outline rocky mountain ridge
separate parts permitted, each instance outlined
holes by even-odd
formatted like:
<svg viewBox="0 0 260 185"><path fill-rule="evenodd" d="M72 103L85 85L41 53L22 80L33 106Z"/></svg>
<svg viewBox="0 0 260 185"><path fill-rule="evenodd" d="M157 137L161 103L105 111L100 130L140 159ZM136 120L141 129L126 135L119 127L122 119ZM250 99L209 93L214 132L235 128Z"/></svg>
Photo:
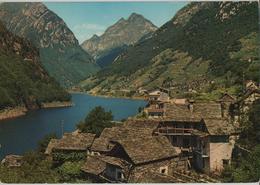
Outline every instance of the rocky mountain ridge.
<svg viewBox="0 0 260 185"><path fill-rule="evenodd" d="M6 27L9 30L13 33L32 42L37 47L40 49L40 55L42 64L49 73L52 76L63 85L67 86L76 83L81 79L97 71L98 67L95 63L91 56L80 47L78 42L71 30L67 26L64 21L42 3L34 2L26 3L19 2L15 3L2 3L0 6L0 19Z"/></svg>
<svg viewBox="0 0 260 185"><path fill-rule="evenodd" d="M18 37L14 35L6 29L4 25L0 22L0 91L0 109L3 109L9 107L25 106L28 109L32 109L39 108L43 102L62 101L66 101L70 100L70 95L61 88L53 79L49 77L48 73L44 70L40 62L39 51L33 44L26 40L22 38Z"/></svg>
<svg viewBox="0 0 260 185"><path fill-rule="evenodd" d="M120 20L119 20L113 25L107 28L105 32L100 36L94 35L88 40L84 41L81 45L83 49L91 54L95 59L99 59L108 55L110 51L117 49L117 50L122 52L119 48L135 44L142 37L147 34L153 33L157 28L152 22L146 19L141 15L134 13L132 13L129 17L128 19L121 18Z"/></svg>
<svg viewBox="0 0 260 185"><path fill-rule="evenodd" d="M251 80L258 81L257 69L260 67L259 62L259 57L257 53L259 35L258 22L258 8L256 2L195 2L187 5L183 8L169 21L161 27L149 37L141 41L130 47L114 61L112 65L100 71L97 75L82 82L81 85L94 94L116 95L122 92L135 92L140 88L149 90L161 86L171 89L176 96L203 96L207 98L215 98L224 92L229 92L235 94L241 91L243 80ZM244 79L240 76L244 72Z"/></svg>

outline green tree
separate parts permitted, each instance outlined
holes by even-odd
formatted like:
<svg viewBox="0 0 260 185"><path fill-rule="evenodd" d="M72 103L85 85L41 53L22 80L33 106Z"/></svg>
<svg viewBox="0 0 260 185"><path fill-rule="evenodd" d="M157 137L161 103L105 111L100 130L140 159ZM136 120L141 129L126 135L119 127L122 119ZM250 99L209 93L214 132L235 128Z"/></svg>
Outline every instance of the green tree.
<svg viewBox="0 0 260 185"><path fill-rule="evenodd" d="M61 165L57 170L60 175L61 179L59 180L62 182L70 182L74 183L78 180L83 180L83 175L81 169L81 168L84 163L84 161L80 161L78 162L66 162Z"/></svg>
<svg viewBox="0 0 260 185"><path fill-rule="evenodd" d="M226 168L222 174L223 180L227 182L254 182L259 181L260 177L260 124L259 126L260 119L260 100L256 100L253 104L248 113L244 116L249 119L244 119L241 125L243 128L239 138L238 143L244 147L249 149L252 152L244 152L246 153L239 152L235 152L233 159L232 165Z"/></svg>
<svg viewBox="0 0 260 185"><path fill-rule="evenodd" d="M56 170L52 169L52 165L51 161L46 160L43 155L37 152L29 152L24 155L23 160L21 167L15 168L9 168L5 166L0 164L0 181L6 183L58 183L60 179L60 177Z"/></svg>
<svg viewBox="0 0 260 185"><path fill-rule="evenodd" d="M112 119L113 121L113 116L111 111L106 112L104 108L100 106L98 106L93 109L93 111L92 109L86 117L84 121L79 123L77 126L77 128L83 132L87 132L96 134L98 136L100 135L104 128L111 127L113 126Z"/></svg>
<svg viewBox="0 0 260 185"><path fill-rule="evenodd" d="M229 182L255 182L259 181L260 177L260 145L257 145L250 154L249 152L248 155L243 157L242 158L239 162L239 164L236 164L226 168L223 173L224 181Z"/></svg>
<svg viewBox="0 0 260 185"><path fill-rule="evenodd" d="M44 153L51 139L57 139L57 137L55 133L51 133L51 134L46 135L43 139L38 142L38 151L42 153Z"/></svg>

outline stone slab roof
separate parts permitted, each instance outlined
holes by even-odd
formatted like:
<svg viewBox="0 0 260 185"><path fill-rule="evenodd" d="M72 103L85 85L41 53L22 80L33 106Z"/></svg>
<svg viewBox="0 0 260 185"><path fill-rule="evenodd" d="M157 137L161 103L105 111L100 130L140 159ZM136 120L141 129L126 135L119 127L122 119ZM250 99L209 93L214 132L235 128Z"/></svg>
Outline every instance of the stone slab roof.
<svg viewBox="0 0 260 185"><path fill-rule="evenodd" d="M146 108L147 112L152 113L163 113L164 111L164 109L160 108L155 109L157 108L147 108L147 110Z"/></svg>
<svg viewBox="0 0 260 185"><path fill-rule="evenodd" d="M107 163L112 165L117 166L123 169L124 168L127 166L131 165L126 161L120 158L110 156L104 155L100 155L102 156L98 156L100 160L101 160Z"/></svg>
<svg viewBox="0 0 260 185"><path fill-rule="evenodd" d="M23 156L17 155L8 155L0 162L3 164L8 167L20 167L22 163Z"/></svg>
<svg viewBox="0 0 260 185"><path fill-rule="evenodd" d="M236 132L234 126L225 119L203 119L203 120L205 124L209 134L212 135L229 135Z"/></svg>
<svg viewBox="0 0 260 185"><path fill-rule="evenodd" d="M212 103L214 102L207 103L200 102L196 103L193 103L193 108L189 108L191 107L187 104L182 104L166 103L165 106L165 111L166 109L165 115L166 119L179 120L199 120L203 118L220 118L222 117L221 110L221 104L219 103Z"/></svg>
<svg viewBox="0 0 260 185"><path fill-rule="evenodd" d="M58 144L58 139L51 139L45 151L45 152L46 155L50 155L52 153L52 149Z"/></svg>
<svg viewBox="0 0 260 185"><path fill-rule="evenodd" d="M240 97L238 99L236 103L240 103L239 104L243 102L244 101L253 94L255 93L259 95L260 95L260 89L251 89L247 90L245 94L244 94Z"/></svg>
<svg viewBox="0 0 260 185"><path fill-rule="evenodd" d="M233 102L237 99L236 98L227 93L224 93L219 100L219 101L228 102Z"/></svg>
<svg viewBox="0 0 260 185"><path fill-rule="evenodd" d="M101 160L99 156L88 156L85 163L82 167L81 170L87 173L97 175L101 174L105 169L106 168L106 164L105 162Z"/></svg>
<svg viewBox="0 0 260 185"><path fill-rule="evenodd" d="M165 136L151 136L153 137L135 138L131 138L120 140L114 142L118 145L114 147L120 146L122 147L132 161L133 163L137 164L149 162L173 157L179 155L179 154L174 148L169 141Z"/></svg>
<svg viewBox="0 0 260 185"><path fill-rule="evenodd" d="M94 140L95 136L95 134L89 133L82 133L75 132L71 133L65 133L61 139L57 140L52 149L57 150L87 150L87 148L91 146Z"/></svg>
<svg viewBox="0 0 260 185"><path fill-rule="evenodd" d="M104 129L99 138L95 139L91 147L91 150L94 151L102 152L106 152L110 151L113 147L114 145L109 142L112 140L118 140L126 138L134 138L139 137L152 136L153 132L157 127L160 123L157 121L143 120L128 120L122 125L117 127L107 128Z"/></svg>
<svg viewBox="0 0 260 185"><path fill-rule="evenodd" d="M165 175L158 172L150 171L146 171L148 172L140 173L138 176L134 177L130 177L130 183L181 183L186 182L182 180L173 176Z"/></svg>

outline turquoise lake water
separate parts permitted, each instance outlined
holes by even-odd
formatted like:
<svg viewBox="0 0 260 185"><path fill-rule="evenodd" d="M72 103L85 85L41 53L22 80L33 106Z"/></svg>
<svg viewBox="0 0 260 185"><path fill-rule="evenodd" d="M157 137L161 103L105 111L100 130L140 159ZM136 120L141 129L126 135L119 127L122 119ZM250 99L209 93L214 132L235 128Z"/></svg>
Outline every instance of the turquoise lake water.
<svg viewBox="0 0 260 185"><path fill-rule="evenodd" d="M135 100L115 98L107 98L91 96L86 94L72 94L72 99L75 106L71 107L63 108L59 108L45 109L33 111L29 112L26 116L24 116L14 119L4 121L0 121L0 142L1 146L0 151L0 159L2 159L5 155L10 154L23 154L24 152L32 150L36 148L38 141L42 139L45 135L51 133L56 133L57 137L61 137L62 129L62 122L64 132L70 132L74 130L76 125L79 121L84 119L88 112L96 106L102 106L107 110L111 110L114 116L114 120L120 120L127 117L132 116L138 113L138 108L146 106L146 102L141 100Z"/></svg>

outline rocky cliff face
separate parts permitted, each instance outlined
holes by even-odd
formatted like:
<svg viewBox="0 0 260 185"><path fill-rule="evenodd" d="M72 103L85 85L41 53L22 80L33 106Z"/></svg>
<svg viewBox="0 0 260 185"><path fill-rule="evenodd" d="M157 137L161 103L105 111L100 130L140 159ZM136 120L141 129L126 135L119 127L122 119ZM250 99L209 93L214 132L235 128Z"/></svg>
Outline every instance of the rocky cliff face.
<svg viewBox="0 0 260 185"><path fill-rule="evenodd" d="M25 60L29 61L38 67L39 71L41 71L40 75L43 77L47 77L47 73L42 69L40 64L39 63L39 52L37 48L32 44L26 40L23 39L14 35L7 30L4 25L0 22L0 31L1 35L0 40L0 49L1 55L14 55L14 54L21 57Z"/></svg>
<svg viewBox="0 0 260 185"><path fill-rule="evenodd" d="M147 34L154 32L157 28L153 23L146 19L141 15L134 13L130 15L130 16L127 20L123 18L122 18L117 22L106 30L105 33L100 36L95 35L91 38L90 39L83 42L81 46L84 50L88 52L96 59L98 59L103 56L107 54L112 50L118 49L125 46L132 45L137 42L140 38Z"/></svg>
<svg viewBox="0 0 260 185"><path fill-rule="evenodd" d="M93 60L79 45L77 40L71 31L66 25L63 20L41 3L2 3L0 6L0 19L4 24L8 30L15 34L32 42L36 47L40 48L40 53L41 61L43 65L49 73L52 76L63 85L70 85L77 82L81 79L97 71L98 67Z"/></svg>
<svg viewBox="0 0 260 185"><path fill-rule="evenodd" d="M69 94L62 89L56 82L49 77L47 72L43 68L40 62L39 51L33 44L28 41L13 34L6 29L4 25L0 21L0 98L0 110L7 107L24 106L28 109L32 109L39 108L42 102L61 101L66 101L70 99Z"/></svg>
<svg viewBox="0 0 260 185"><path fill-rule="evenodd" d="M207 98L217 97L223 91L234 93L238 93L243 81L241 74L244 73L245 80L250 80L259 81L259 75L258 71L260 66L258 53L259 41L258 14L258 9L257 2L205 2L199 3L195 2L189 4L181 9L173 18L158 29L149 37L130 47L114 61L110 67L101 71L94 77L87 79L83 84L94 93L106 94L119 91L122 89L134 91L139 88L152 89L159 85L171 89L176 94L182 95L192 93L196 96L202 94L210 94Z"/></svg>

